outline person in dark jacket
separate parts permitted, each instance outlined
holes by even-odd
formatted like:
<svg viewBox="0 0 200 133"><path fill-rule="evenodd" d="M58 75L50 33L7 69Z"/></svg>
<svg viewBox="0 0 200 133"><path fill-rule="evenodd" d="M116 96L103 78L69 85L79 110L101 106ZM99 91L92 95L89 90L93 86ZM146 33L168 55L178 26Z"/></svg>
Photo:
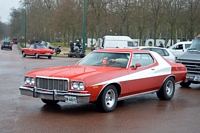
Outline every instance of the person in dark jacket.
<svg viewBox="0 0 200 133"><path fill-rule="evenodd" d="M70 43L70 52L74 52L74 44L71 40Z"/></svg>

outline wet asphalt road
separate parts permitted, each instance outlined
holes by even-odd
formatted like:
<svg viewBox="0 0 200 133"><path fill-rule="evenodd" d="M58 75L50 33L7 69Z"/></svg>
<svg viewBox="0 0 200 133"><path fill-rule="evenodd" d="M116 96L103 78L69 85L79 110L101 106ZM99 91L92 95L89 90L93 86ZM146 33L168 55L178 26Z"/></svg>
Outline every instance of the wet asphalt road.
<svg viewBox="0 0 200 133"><path fill-rule="evenodd" d="M108 113L99 113L95 105L91 104L75 105L68 105L64 103L60 103L56 106L47 106L39 99L20 95L19 86L23 85L23 80L25 73L31 70L47 67L62 65L71 65L75 63L80 59L76 58L62 58L52 57L52 59L43 58L41 59L36 59L33 57L29 57L23 58L21 55L17 45L14 45L12 51L8 50L0 50L0 133L75 133L200 133L200 127L199 125L200 121L200 85L192 85L191 88L182 88L178 85L176 85L176 91L173 99L169 101L160 101L155 94L150 94L136 97L132 99L119 102L115 111Z"/></svg>

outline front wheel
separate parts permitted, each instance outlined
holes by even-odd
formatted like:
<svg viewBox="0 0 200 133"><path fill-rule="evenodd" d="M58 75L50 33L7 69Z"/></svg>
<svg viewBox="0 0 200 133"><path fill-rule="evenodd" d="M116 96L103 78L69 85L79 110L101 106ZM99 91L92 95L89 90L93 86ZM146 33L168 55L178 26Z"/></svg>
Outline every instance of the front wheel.
<svg viewBox="0 0 200 133"><path fill-rule="evenodd" d="M173 78L172 77L168 77L170 78L166 79L164 83L160 89L157 93L157 97L162 100L168 100L172 99L173 96L175 91L175 83Z"/></svg>
<svg viewBox="0 0 200 133"><path fill-rule="evenodd" d="M25 57L26 57L26 56L25 52L22 52L22 56Z"/></svg>
<svg viewBox="0 0 200 133"><path fill-rule="evenodd" d="M48 59L51 59L51 56L48 56Z"/></svg>
<svg viewBox="0 0 200 133"><path fill-rule="evenodd" d="M181 87L189 87L191 83L192 82L187 81L189 82L182 82L180 83Z"/></svg>
<svg viewBox="0 0 200 133"><path fill-rule="evenodd" d="M97 107L100 111L105 112L109 112L113 111L116 107L117 104L118 94L116 87L114 85L110 85L106 87L98 98L96 104Z"/></svg>
<svg viewBox="0 0 200 133"><path fill-rule="evenodd" d="M49 105L55 105L60 101L56 100L53 100L41 99L42 101L43 102Z"/></svg>

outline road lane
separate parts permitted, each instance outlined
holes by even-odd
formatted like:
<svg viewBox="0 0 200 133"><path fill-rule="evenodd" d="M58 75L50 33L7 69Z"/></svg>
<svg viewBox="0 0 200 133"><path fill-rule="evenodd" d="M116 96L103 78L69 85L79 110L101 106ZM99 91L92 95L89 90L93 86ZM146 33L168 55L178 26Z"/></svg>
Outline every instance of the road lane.
<svg viewBox="0 0 200 133"><path fill-rule="evenodd" d="M60 103L56 106L50 106L46 105L39 99L20 95L19 86L23 84L23 79L26 72L40 68L62 65L71 65L78 61L78 58L62 58L52 57L52 59L43 58L39 59L32 57L22 57L18 49L17 45L13 45L13 51L5 50L0 50L0 92L0 133L53 133L57 132L64 133L128 133L159 133L163 132L178 133L196 133L200 131L199 123L200 119L199 110L200 112L200 85L192 85L191 88L182 88L178 85L176 85L176 91L173 99L169 101L160 101L155 94L151 94L142 96L138 96L132 99L126 100L119 102L115 111L108 113L99 113L96 108L96 106L92 104L68 105L64 103Z"/></svg>

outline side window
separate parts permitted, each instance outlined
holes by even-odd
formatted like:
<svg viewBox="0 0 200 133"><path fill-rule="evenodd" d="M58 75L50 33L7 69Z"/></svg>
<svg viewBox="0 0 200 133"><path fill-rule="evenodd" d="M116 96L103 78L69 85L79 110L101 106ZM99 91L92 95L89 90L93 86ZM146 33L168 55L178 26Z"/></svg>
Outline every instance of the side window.
<svg viewBox="0 0 200 133"><path fill-rule="evenodd" d="M133 42L128 42L128 47L134 47Z"/></svg>
<svg viewBox="0 0 200 133"><path fill-rule="evenodd" d="M150 65L154 63L154 59L152 57L149 53L134 53L132 59L131 65L135 66L136 63L140 63L142 67L143 66L147 66Z"/></svg>
<svg viewBox="0 0 200 133"><path fill-rule="evenodd" d="M182 50L183 48L183 44L180 44L176 46L177 51L178 50Z"/></svg>
<svg viewBox="0 0 200 133"><path fill-rule="evenodd" d="M31 44L29 48L34 48L34 47L33 43L32 46Z"/></svg>
<svg viewBox="0 0 200 133"><path fill-rule="evenodd" d="M162 49L152 48L152 51L156 52L162 56L164 56L165 55L163 50Z"/></svg>

